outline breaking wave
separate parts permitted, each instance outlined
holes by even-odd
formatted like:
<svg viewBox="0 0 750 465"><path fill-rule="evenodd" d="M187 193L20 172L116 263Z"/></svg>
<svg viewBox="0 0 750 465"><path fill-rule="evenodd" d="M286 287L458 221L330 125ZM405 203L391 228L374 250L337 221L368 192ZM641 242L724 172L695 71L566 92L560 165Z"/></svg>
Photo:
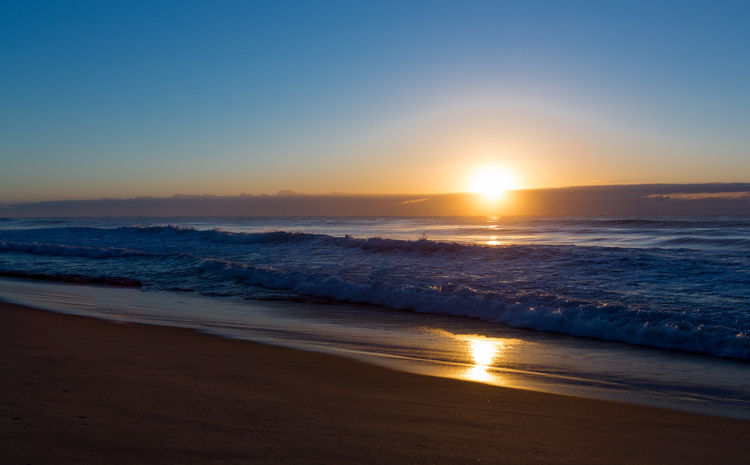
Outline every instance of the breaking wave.
<svg viewBox="0 0 750 465"><path fill-rule="evenodd" d="M398 309L481 319L520 328L554 332L663 348L700 352L723 357L750 358L750 326L746 321L741 331L737 329L737 322L731 318L722 319L702 315L686 318L686 312L678 310L669 311L647 308L640 308L574 299L546 293L528 292L513 294L477 290L467 286L446 289L436 286L414 285L400 285L379 281L356 284L327 273L308 273L282 270L269 266L255 267L210 260L200 266L201 271L254 286L290 291L300 295L329 298L341 301L367 303Z"/></svg>

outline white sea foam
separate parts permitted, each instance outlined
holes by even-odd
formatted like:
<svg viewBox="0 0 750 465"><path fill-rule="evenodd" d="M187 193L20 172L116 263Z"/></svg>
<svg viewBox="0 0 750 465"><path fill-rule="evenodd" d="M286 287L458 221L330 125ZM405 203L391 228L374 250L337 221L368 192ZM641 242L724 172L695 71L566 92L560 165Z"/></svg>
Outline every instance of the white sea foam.
<svg viewBox="0 0 750 465"><path fill-rule="evenodd" d="M212 260L201 264L201 270L229 279L240 280L246 284L267 288L289 290L301 295L324 297L343 301L367 303L420 312L476 318L522 328L563 333L665 348L699 352L725 357L750 358L750 331L724 325L714 317L706 318L699 314L687 319L685 312L650 309L581 301L542 293L527 293L513 296L495 292L482 292L465 286L446 291L434 286L406 285L400 286L384 282L353 284L330 274L309 274L266 267L237 266L224 262Z"/></svg>

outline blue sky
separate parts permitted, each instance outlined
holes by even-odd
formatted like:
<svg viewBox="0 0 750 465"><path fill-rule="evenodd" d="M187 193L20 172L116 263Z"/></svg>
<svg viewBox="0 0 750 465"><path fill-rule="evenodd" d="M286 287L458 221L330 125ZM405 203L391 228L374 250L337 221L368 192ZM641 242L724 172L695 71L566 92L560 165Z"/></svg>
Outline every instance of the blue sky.
<svg viewBox="0 0 750 465"><path fill-rule="evenodd" d="M3 1L0 6L0 202L187 194L272 194L281 189L315 193L438 193L470 190L473 173L494 167L512 174L516 187L531 188L600 183L639 183L750 182L750 4L743 2L434 2L57 2Z"/></svg>

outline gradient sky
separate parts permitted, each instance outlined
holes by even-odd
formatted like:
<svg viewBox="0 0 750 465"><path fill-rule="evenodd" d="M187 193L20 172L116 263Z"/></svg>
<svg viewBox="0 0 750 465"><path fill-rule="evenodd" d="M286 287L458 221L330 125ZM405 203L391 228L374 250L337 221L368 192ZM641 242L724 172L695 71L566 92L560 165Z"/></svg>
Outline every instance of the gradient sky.
<svg viewBox="0 0 750 465"><path fill-rule="evenodd" d="M0 202L196 194L272 194L283 188L308 193L438 193L467 191L472 173L495 165L512 173L521 189L598 183L655 183L750 182L750 2L629 1L363 2L201 2L179 1L40 2L7 0L0 3Z"/></svg>

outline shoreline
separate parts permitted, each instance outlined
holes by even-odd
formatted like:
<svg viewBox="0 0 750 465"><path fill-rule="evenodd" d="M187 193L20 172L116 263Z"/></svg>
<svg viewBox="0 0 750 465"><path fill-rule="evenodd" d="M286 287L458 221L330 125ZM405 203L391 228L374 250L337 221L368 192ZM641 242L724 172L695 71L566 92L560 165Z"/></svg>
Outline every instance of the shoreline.
<svg viewBox="0 0 750 465"><path fill-rule="evenodd" d="M187 329L110 321L39 310L0 302L0 349L2 353L2 449L9 464L17 461L53 463L160 463L260 461L306 463L424 463L492 461L510 463L636 463L743 463L750 454L750 422L603 400L564 396L401 372L337 356L211 336Z"/></svg>
<svg viewBox="0 0 750 465"><path fill-rule="evenodd" d="M313 303L234 302L230 300L180 294L149 292L131 288L63 283L43 283L22 279L0 278L0 300L35 308L120 322L152 324L185 328L219 336L317 352L332 353L397 370L427 375L477 381L502 386L573 396L610 400L750 421L750 374L745 363L611 342L582 339L569 336L502 328L492 329L471 320L408 312L384 313L379 309L368 310L366 306L337 307L333 314L330 306Z"/></svg>

